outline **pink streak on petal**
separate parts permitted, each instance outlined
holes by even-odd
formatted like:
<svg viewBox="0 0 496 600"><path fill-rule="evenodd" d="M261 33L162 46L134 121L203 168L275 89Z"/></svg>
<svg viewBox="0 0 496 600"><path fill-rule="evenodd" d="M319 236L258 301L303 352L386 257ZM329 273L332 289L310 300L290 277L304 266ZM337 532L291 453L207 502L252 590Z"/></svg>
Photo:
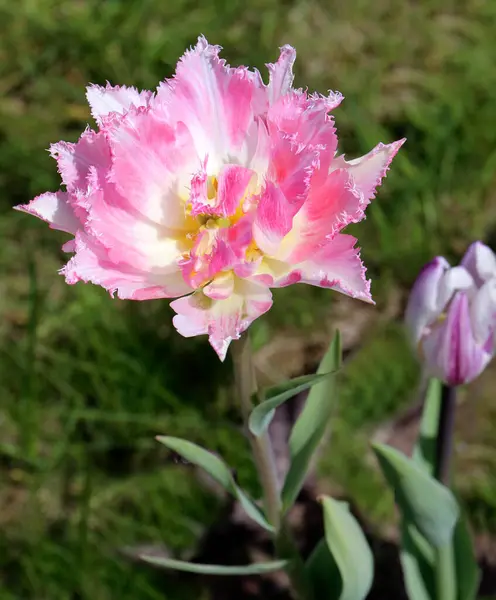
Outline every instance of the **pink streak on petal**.
<svg viewBox="0 0 496 600"><path fill-rule="evenodd" d="M269 103L274 104L280 97L285 95L291 90L294 77L292 68L296 58L296 52L294 48L289 45L284 45L280 50L280 55L278 61L274 64L270 63L266 65L269 71L269 80L268 89Z"/></svg>
<svg viewBox="0 0 496 600"><path fill-rule="evenodd" d="M185 226L184 204L181 200L181 194L185 194L189 179L181 181L179 176L193 172L197 160L190 135L183 125L174 128L164 121L159 113L145 112L138 108L138 111L131 110L117 127L108 132L113 154L113 164L107 179L114 184L118 193L140 213L146 218L171 229L183 230Z"/></svg>
<svg viewBox="0 0 496 600"><path fill-rule="evenodd" d="M64 275L68 284L74 284L79 281L90 282L102 286L113 296L115 292L120 299L128 299L139 300L176 297L187 293L192 290L184 281L179 271L165 275L156 275L133 268L125 264L116 264L109 259L107 251L98 241L84 233L77 232L75 242L75 249L76 253L61 271Z"/></svg>
<svg viewBox="0 0 496 600"><path fill-rule="evenodd" d="M51 228L75 234L77 230L81 228L82 224L75 215L71 206L69 205L66 192L59 191L55 193L47 192L36 197L28 204L16 206L15 209L21 211L31 214L49 223Z"/></svg>
<svg viewBox="0 0 496 600"><path fill-rule="evenodd" d="M190 337L203 334L208 334L210 343L222 361L224 360L231 340L239 339L240 336L257 317L269 310L272 304L272 299L270 290L254 282L243 280L237 280L234 293L226 299L207 302L196 294L178 299L171 303L171 307L178 313L173 319L173 323L179 333L186 337Z"/></svg>
<svg viewBox="0 0 496 600"><path fill-rule="evenodd" d="M371 151L362 157L346 162L343 156L337 157L332 163L331 168L336 169L346 168L352 176L357 187L361 192L366 203L375 197L376 188L380 185L388 170L391 162L398 151L405 142L406 138L387 145L380 143Z"/></svg>
<svg viewBox="0 0 496 600"><path fill-rule="evenodd" d="M424 339L422 347L425 357L425 364L431 374L443 380L449 385L459 385L470 382L480 374L488 363L491 357L484 347L476 343L473 333L470 319L468 298L466 293L458 292L453 299L449 308L447 318L441 323L435 326L429 335Z"/></svg>
<svg viewBox="0 0 496 600"><path fill-rule="evenodd" d="M311 258L319 247L349 224L361 221L364 217L363 206L361 196L357 191L348 173L344 169L331 172L324 181L319 176L316 181L312 180L308 197L303 206L296 216L293 223L293 229L281 247L278 257L291 263L298 263Z"/></svg>
<svg viewBox="0 0 496 600"><path fill-rule="evenodd" d="M95 85L91 85L87 87L86 97L90 106L93 118L100 124L102 123L102 118L113 112L123 115L132 106L136 107L147 106L153 96L152 92L148 91L143 91L139 92L136 88L124 86L112 86L107 82L106 87Z"/></svg>
<svg viewBox="0 0 496 600"><path fill-rule="evenodd" d="M88 183L87 181L90 165L104 172L110 168L111 162L111 153L106 136L102 133L96 133L88 128L75 144L62 141L51 145L50 150L50 155L57 160L59 172L61 174L63 183L67 186L68 191L73 192L78 190L83 191L87 188Z"/></svg>
<svg viewBox="0 0 496 600"><path fill-rule="evenodd" d="M234 276L232 271L228 271L228 272L217 275L212 282L203 288L203 293L208 297L212 299L221 300L228 298L234 292Z"/></svg>
<svg viewBox="0 0 496 600"><path fill-rule="evenodd" d="M365 277L366 270L360 258L359 248L355 248L356 238L346 234L338 234L318 250L313 257L295 266L292 272L275 282L275 287L282 287L300 282L326 288L330 288L350 296L374 304L370 292L370 281Z"/></svg>
<svg viewBox="0 0 496 600"><path fill-rule="evenodd" d="M287 199L280 189L268 180L260 195L253 228L254 239L259 248L267 254L274 254L283 238L291 229L295 208Z"/></svg>
<svg viewBox="0 0 496 600"><path fill-rule="evenodd" d="M228 217L234 215L254 174L252 170L238 165L225 165L221 170L218 177L218 188L216 201L215 205L217 214Z"/></svg>
<svg viewBox="0 0 496 600"><path fill-rule="evenodd" d="M244 142L243 131L247 131L254 114L253 109L256 105L262 107L265 90L259 74L250 72L245 67L231 68L219 57L220 47L209 45L205 37L199 36L197 45L192 49L187 51L178 63L174 78L163 83L158 89L156 103L166 106L171 118L176 122L183 122L192 133L198 156L225 157Z"/></svg>

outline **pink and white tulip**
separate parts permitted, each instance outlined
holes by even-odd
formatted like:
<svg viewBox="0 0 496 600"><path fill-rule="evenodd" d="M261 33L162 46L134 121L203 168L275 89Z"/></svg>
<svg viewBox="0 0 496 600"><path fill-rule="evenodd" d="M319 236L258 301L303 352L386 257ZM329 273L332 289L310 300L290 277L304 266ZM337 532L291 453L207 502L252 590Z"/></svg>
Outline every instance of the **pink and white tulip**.
<svg viewBox="0 0 496 600"><path fill-rule="evenodd" d="M284 45L277 63L268 65L269 81L265 86L259 73L243 67L231 68L219 56L220 49L200 37L196 46L181 57L174 77L161 83L155 92L139 92L134 88L91 85L86 93L98 130L86 129L77 143L58 142L51 147L65 190L45 193L19 208L45 220L53 227L75 236L63 248L75 254L61 271L70 285L80 281L96 283L122 299L179 298L170 305L178 312L173 323L183 336L206 335L222 360L231 340L237 339L253 320L271 308L271 288L299 282L330 288L371 303L370 288L354 237L341 233L345 226L363 220L364 212L404 139L388 145L380 144L365 156L351 161L336 155L337 137L331 112L342 100L340 93L330 93L327 97L292 88L295 49Z"/></svg>
<svg viewBox="0 0 496 600"><path fill-rule="evenodd" d="M451 267L444 258L438 257L425 266L413 287L406 312L406 321L414 346L418 349L427 373L453 386L470 382L482 372L494 355L496 338L496 257L488 247L480 242L475 242L469 247L459 267Z"/></svg>

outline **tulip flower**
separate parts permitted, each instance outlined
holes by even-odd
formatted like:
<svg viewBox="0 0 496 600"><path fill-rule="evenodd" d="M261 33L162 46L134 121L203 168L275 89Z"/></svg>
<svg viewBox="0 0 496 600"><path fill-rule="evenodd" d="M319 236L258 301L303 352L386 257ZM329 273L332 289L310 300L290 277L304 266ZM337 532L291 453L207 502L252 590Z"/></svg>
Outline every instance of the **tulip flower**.
<svg viewBox="0 0 496 600"><path fill-rule="evenodd" d="M265 85L258 71L231 67L219 57L220 48L200 37L196 46L180 58L174 78L162 82L154 93L133 88L90 85L86 95L98 129L86 129L76 143L60 142L51 146L51 155L56 159L64 190L44 193L19 208L48 222L51 227L74 235L62 248L75 254L61 271L70 285L80 281L96 283L122 299L143 300L177 297L171 305L176 312L173 323L182 336L207 335L222 361L231 340L237 339L252 321L272 307L271 289L299 282L332 289L371 303L370 288L354 237L341 232L345 226L363 220L364 212L403 141L378 146L361 158L349 161L336 155L337 139L333 118L329 114L343 99L338 92L323 96L292 88L295 50L285 45L276 64L268 64L269 80Z"/></svg>
<svg viewBox="0 0 496 600"><path fill-rule="evenodd" d="M468 249L460 265L452 268L443 257L438 257L424 267L413 287L406 312L406 322L414 345L417 349L428 374L440 379L450 386L454 386L470 382L484 370L495 352L496 310L496 257L490 248L480 242L475 242Z"/></svg>

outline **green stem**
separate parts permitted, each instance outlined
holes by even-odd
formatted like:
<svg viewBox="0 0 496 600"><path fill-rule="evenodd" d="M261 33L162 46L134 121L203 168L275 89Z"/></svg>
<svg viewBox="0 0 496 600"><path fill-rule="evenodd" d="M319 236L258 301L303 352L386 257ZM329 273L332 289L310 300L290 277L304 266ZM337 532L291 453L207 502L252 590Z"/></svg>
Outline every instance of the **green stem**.
<svg viewBox="0 0 496 600"><path fill-rule="evenodd" d="M287 572L292 584L293 590L300 600L311 598L311 594L304 572L304 563L289 529L285 521L282 517L282 505L280 495L280 486L278 480L273 451L269 436L267 431L259 437L253 435L247 425L249 417L253 408L252 399L253 394L257 392L256 380L249 337L245 334L236 342L232 346L232 353L234 364L235 381L240 402L247 435L251 446L255 465L263 492L265 509L269 522L275 527L274 540L277 556L290 560Z"/></svg>
<svg viewBox="0 0 496 600"><path fill-rule="evenodd" d="M263 491L265 507L268 519L277 531L280 527L281 513L281 503L274 457L269 437L267 432L258 437L254 436L246 425L246 431L252 450L255 464ZM246 333L241 339L233 344L232 350L234 365L235 381L239 398L241 402L241 406L244 423L246 424L253 408L251 397L257 390L256 380L249 337Z"/></svg>
<svg viewBox="0 0 496 600"><path fill-rule="evenodd" d="M435 476L446 488L450 486L453 445L454 422L456 407L456 387L442 384L436 442ZM456 600L457 594L457 586L452 541L444 546L436 549L436 582L437 600Z"/></svg>

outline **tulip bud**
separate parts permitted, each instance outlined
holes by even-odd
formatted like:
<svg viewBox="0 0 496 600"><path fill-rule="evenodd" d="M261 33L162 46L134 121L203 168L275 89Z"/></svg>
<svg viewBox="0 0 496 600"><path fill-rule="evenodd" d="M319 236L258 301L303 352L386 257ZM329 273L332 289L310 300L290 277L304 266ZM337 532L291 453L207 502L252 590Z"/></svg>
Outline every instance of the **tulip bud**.
<svg viewBox="0 0 496 600"><path fill-rule="evenodd" d="M412 289L406 312L406 322L412 342L420 357L428 374L438 378L452 386L467 383L476 378L488 364L495 352L496 331L496 257L490 249L479 241L469 247L459 267L451 267L443 257L437 257L423 268Z"/></svg>

